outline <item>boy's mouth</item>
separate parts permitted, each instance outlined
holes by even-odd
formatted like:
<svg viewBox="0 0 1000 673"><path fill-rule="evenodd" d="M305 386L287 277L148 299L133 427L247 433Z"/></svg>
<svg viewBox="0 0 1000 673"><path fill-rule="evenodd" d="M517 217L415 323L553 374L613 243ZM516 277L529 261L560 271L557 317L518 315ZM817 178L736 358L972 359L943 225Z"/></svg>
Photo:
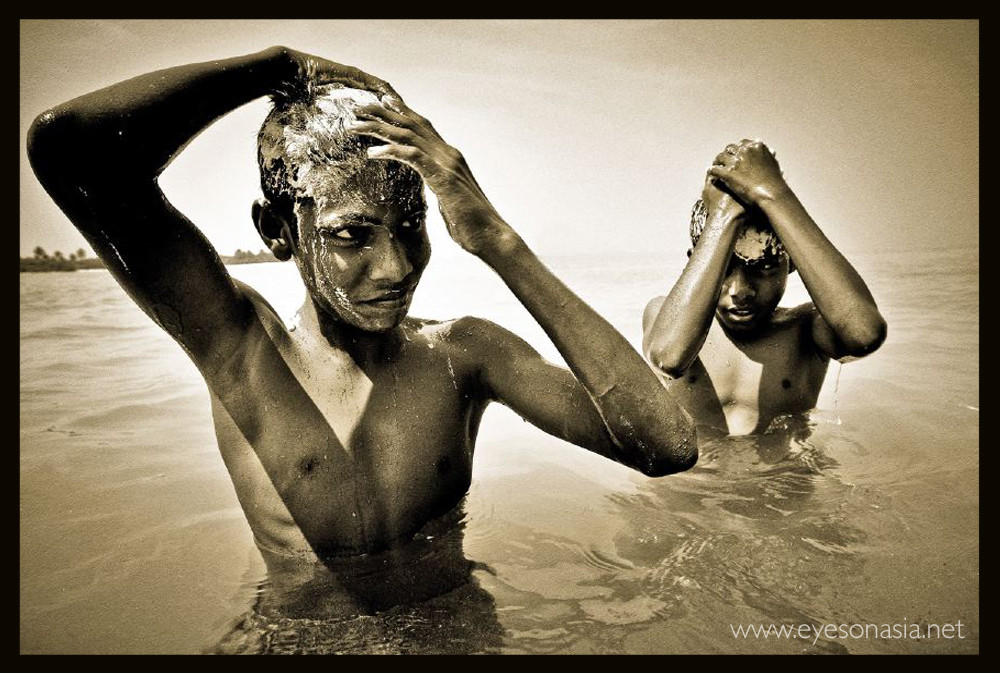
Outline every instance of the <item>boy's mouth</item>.
<svg viewBox="0 0 1000 673"><path fill-rule="evenodd" d="M750 322L757 314L757 309L750 307L731 307L723 310L728 319L734 322Z"/></svg>
<svg viewBox="0 0 1000 673"><path fill-rule="evenodd" d="M410 288L393 290L371 298L359 301L359 303L375 308L388 309L399 309L409 304L412 297L414 288Z"/></svg>

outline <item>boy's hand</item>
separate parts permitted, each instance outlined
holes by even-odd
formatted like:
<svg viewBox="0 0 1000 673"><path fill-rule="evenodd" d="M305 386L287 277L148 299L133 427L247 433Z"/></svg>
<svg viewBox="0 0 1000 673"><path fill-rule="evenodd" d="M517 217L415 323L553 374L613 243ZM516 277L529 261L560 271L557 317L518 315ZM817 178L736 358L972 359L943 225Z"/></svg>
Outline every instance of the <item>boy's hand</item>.
<svg viewBox="0 0 1000 673"><path fill-rule="evenodd" d="M774 200L787 187L774 153L761 141L744 139L738 144L730 144L716 158L708 172L709 176L721 182L723 187L744 204L759 206L763 201Z"/></svg>
<svg viewBox="0 0 1000 673"><path fill-rule="evenodd" d="M373 159L400 161L414 168L436 195L442 215L451 236L463 249L477 255L494 250L498 245L516 238L513 231L500 217L483 193L460 152L446 143L427 120L413 111L397 96L384 96L382 105L370 105L359 108L356 113L359 121L347 127L351 132L376 137L388 143L369 148L368 156Z"/></svg>
<svg viewBox="0 0 1000 673"><path fill-rule="evenodd" d="M741 220L744 216L746 211L742 204L730 194L715 184L715 180L710 175L706 180L701 197L709 215L709 219L733 223Z"/></svg>
<svg viewBox="0 0 1000 673"><path fill-rule="evenodd" d="M398 95L388 83L357 68L341 64L316 56L286 47L272 47L279 53L288 58L297 69L298 77L307 79L317 84L340 84L347 87L371 91L380 95Z"/></svg>

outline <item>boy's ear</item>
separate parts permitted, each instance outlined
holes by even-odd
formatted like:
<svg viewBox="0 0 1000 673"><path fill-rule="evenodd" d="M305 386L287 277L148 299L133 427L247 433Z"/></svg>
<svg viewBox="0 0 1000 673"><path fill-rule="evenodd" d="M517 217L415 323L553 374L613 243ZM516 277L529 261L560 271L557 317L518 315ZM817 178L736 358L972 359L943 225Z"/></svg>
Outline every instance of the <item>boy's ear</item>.
<svg viewBox="0 0 1000 673"><path fill-rule="evenodd" d="M280 261L285 261L291 258L294 251L294 246L289 225L284 218L267 199L258 199L253 203L251 215L257 230L262 240L276 258Z"/></svg>

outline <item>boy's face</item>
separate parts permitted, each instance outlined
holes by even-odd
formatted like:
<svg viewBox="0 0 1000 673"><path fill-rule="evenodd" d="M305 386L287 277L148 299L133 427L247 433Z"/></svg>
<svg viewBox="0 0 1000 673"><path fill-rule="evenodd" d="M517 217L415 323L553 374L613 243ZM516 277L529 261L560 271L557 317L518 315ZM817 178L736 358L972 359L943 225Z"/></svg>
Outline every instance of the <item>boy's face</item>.
<svg viewBox="0 0 1000 673"><path fill-rule="evenodd" d="M716 309L716 316L726 329L736 332L752 332L766 322L777 306L785 290L789 271L789 257L783 254L769 255L747 261L733 254L722 285L722 290Z"/></svg>
<svg viewBox="0 0 1000 673"><path fill-rule="evenodd" d="M430 244L424 227L426 204L422 198L381 198L356 190L349 196L301 200L297 203L298 239L296 262L310 295L321 308L347 324L365 331L380 332L395 328L404 318L409 308L414 290L430 257Z"/></svg>

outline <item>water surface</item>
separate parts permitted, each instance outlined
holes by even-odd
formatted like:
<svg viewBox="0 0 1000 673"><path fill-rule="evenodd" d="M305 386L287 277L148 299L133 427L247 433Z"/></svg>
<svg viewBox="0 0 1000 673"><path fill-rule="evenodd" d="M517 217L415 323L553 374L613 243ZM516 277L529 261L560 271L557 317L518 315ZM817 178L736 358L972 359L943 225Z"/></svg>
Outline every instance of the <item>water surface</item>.
<svg viewBox="0 0 1000 673"><path fill-rule="evenodd" d="M403 568L440 583L440 595L356 612L343 611L342 585L321 574L269 573L254 543L215 445L207 390L179 347L152 325L104 270L20 275L20 651L93 653L226 651L667 653L690 652L977 652L979 647L979 520L978 249L944 251L873 253L852 256L889 323L889 338L878 354L841 367L833 363L818 408L806 419L784 419L763 437L729 438L703 443L698 467L681 475L652 480L542 434L499 405L490 406L481 426L471 491L457 512L425 532L410 555L351 571L358 584L393 592ZM649 255L609 256L547 257L550 267L637 345L644 301L669 289L684 260ZM414 301L413 315L442 319L467 314L489 318L528 338L547 358L559 359L542 332L493 274L476 260L456 258L448 263L432 262ZM963 623L964 639L736 639L731 624L925 624ZM230 272L262 291L285 317L294 313L303 292L291 264L233 266ZM801 284L792 282L785 305L805 299Z"/></svg>

